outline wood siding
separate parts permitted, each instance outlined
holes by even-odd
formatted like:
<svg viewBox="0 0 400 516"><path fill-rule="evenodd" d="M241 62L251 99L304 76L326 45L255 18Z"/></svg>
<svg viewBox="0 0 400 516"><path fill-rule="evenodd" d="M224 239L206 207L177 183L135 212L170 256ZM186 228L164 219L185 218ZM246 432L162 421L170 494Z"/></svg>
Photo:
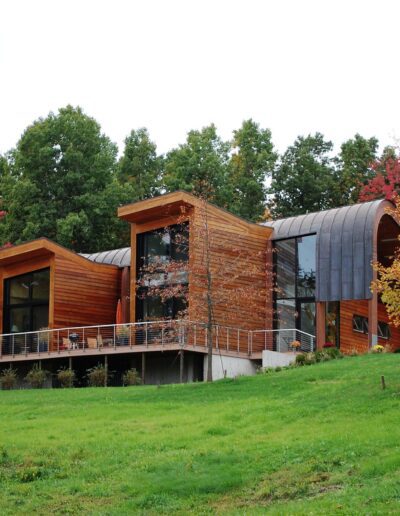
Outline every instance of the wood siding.
<svg viewBox="0 0 400 516"><path fill-rule="evenodd" d="M340 348L342 352L348 354L354 352L361 353L365 353L369 351L368 339L368 335L359 332L353 331L352 326L353 315L358 315L368 317L368 300L352 300L350 301L342 301L340 304ZM400 329L390 325L391 337L390 339L379 338L379 344L383 345L390 344L394 350L400 347ZM389 323L389 321L384 304L378 303L378 321Z"/></svg>
<svg viewBox="0 0 400 516"><path fill-rule="evenodd" d="M79 265L62 256L56 255L54 259L54 327L59 328L71 326L98 325L115 323L116 310L120 289L120 272L115 266L97 266L96 269L89 267L90 263Z"/></svg>

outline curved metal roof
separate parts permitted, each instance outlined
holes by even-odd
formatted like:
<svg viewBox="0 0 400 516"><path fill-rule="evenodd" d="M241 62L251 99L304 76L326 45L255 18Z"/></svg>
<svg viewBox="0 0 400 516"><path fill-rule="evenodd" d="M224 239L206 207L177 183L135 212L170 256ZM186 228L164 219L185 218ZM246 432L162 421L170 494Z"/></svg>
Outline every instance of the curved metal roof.
<svg viewBox="0 0 400 516"><path fill-rule="evenodd" d="M117 249L106 251L89 254L82 254L80 255L92 261L97 263L110 264L116 265L121 268L125 267L129 267L131 264L131 247L124 247L126 248Z"/></svg>
<svg viewBox="0 0 400 516"><path fill-rule="evenodd" d="M370 299L372 295L370 289L373 273L372 269L374 229L377 213L382 203L389 203L383 199L370 202L287 218L267 223L275 229L271 239L275 240L310 234L316 234L316 301L336 301L348 299Z"/></svg>

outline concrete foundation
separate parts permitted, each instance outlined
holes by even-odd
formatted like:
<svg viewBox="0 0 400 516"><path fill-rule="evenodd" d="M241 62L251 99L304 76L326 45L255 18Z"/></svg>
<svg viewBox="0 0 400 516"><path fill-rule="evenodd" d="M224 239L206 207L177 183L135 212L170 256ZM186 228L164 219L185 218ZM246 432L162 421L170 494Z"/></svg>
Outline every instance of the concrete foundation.
<svg viewBox="0 0 400 516"><path fill-rule="evenodd" d="M232 378L236 376L243 375L247 376L256 374L258 364L254 361L249 359L219 355L213 354L212 360L213 380L218 380L225 377ZM207 376L207 357L205 354L204 359L204 380Z"/></svg>
<svg viewBox="0 0 400 516"><path fill-rule="evenodd" d="M283 353L266 350L262 351L262 368L272 367L276 367L280 366L281 367L289 365L295 361L296 353Z"/></svg>

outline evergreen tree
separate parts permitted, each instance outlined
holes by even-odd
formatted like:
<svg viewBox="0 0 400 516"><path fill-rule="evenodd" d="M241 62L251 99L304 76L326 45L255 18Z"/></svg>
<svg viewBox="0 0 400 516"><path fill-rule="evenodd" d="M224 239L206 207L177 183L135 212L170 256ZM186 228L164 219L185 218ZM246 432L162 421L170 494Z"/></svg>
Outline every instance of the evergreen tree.
<svg viewBox="0 0 400 516"><path fill-rule="evenodd" d="M130 134L125 140L125 147L123 155L120 160L118 166L118 176L121 183L129 183L132 185L133 193L132 201L145 199L156 195L160 193L160 175L162 171L163 159L157 155L156 145L150 139L148 132L146 128L141 128L137 130L132 130Z"/></svg>
<svg viewBox="0 0 400 516"><path fill-rule="evenodd" d="M281 158L272 176L272 182L269 192L274 196L269 205L274 218L288 217L306 213L318 211L332 207L332 194L334 183L334 171L329 153L332 151L333 145L331 141L325 141L322 134L318 133L305 137L298 137L292 146L288 148Z"/></svg>
<svg viewBox="0 0 400 516"><path fill-rule="evenodd" d="M271 132L267 129L261 129L252 119L244 121L240 129L234 131L234 137L232 142L233 152L230 162L230 181L232 189L232 201L230 205L232 212L248 220L257 221L265 213L266 195L266 179L271 176L277 156L273 149L273 144L271 138Z"/></svg>
<svg viewBox="0 0 400 516"><path fill-rule="evenodd" d="M183 190L202 197L223 207L228 207L230 200L228 178L229 144L220 139L213 124L199 131L193 130L188 133L186 143L169 152L166 157L163 181L167 191Z"/></svg>

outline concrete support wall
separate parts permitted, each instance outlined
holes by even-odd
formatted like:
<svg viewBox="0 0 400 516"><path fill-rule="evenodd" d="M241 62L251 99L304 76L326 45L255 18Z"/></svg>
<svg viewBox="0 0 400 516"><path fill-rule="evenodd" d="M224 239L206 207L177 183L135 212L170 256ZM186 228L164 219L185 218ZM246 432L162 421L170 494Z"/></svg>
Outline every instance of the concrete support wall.
<svg viewBox="0 0 400 516"><path fill-rule="evenodd" d="M256 374L258 364L253 360L234 357L222 356L214 354L212 358L213 380L217 380L226 377L232 378L241 375L252 375ZM205 354L204 359L204 379L207 375L207 357Z"/></svg>
<svg viewBox="0 0 400 516"><path fill-rule="evenodd" d="M262 368L272 367L276 367L280 366L281 367L289 365L295 361L295 353L282 353L266 350L262 351Z"/></svg>

